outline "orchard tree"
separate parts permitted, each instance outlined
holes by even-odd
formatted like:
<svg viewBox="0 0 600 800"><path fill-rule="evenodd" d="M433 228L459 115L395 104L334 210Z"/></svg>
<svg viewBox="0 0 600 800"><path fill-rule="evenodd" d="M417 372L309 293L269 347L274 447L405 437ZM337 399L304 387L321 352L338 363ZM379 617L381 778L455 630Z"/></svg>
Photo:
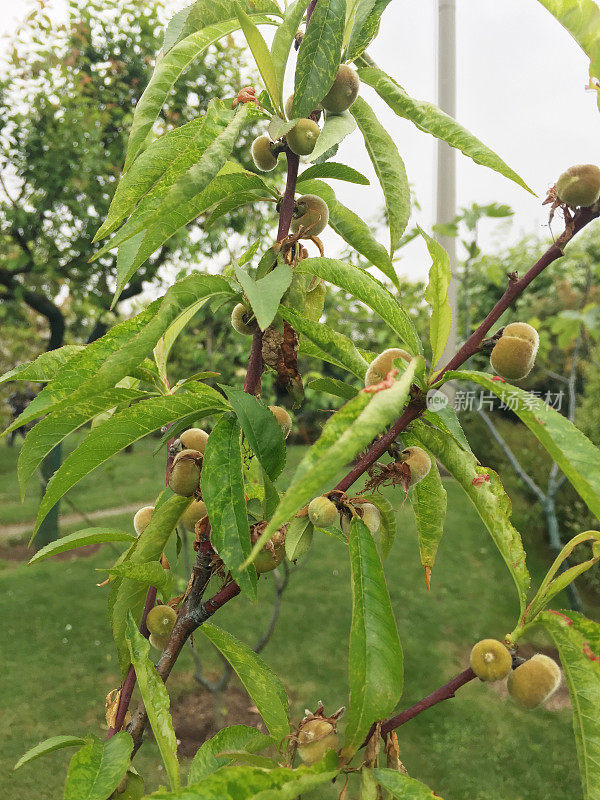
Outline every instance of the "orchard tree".
<svg viewBox="0 0 600 800"><path fill-rule="evenodd" d="M549 198L566 223L560 237L521 277L511 272L506 289L448 364L438 364L450 327L448 254L422 231L432 261L425 297L431 308L427 352L398 296L353 262L325 256L319 235L328 224L397 286L391 257L405 230L410 215L410 193L400 153L360 90L365 83L395 112L523 187L527 186L496 154L432 105L414 100L366 54L385 4L298 0L282 12L273 0L198 1L178 14L168 27L156 69L134 113L122 177L96 240L113 235L96 253L99 259L118 248L117 295L169 238L201 214L211 221L256 201L272 200L274 231L229 264L221 276L198 271L178 281L147 308L75 354L59 348L12 374L48 383L14 425L42 417L25 441L18 473L23 486L47 450L91 418L108 411L52 477L35 526L72 485L133 441L163 428L167 485L154 505L137 513L132 532L87 529L40 549L30 563L94 542L123 542L126 547L110 571L109 615L123 681L109 706L107 738L58 736L29 750L18 765L61 747L78 748L69 765L64 798L145 797L144 781L131 762L150 724L170 783L151 796L162 799L307 797L335 781L341 797L431 799L433 792L403 768L396 729L420 713L454 696L465 683L506 681L511 700L530 710L546 701L562 680L559 665L543 653L524 660L518 646L539 625L557 645L573 702L574 725L585 800L600 796L600 625L580 615L547 607L571 579L600 560L600 532L584 531L567 544L536 591L532 592L523 544L510 519L510 502L497 475L476 460L453 411L432 394L450 380L474 382L506 402L548 451L596 516L600 511L600 462L598 450L570 421L506 379L522 379L534 365L539 335L530 324L505 314L579 231L600 217L600 179L596 166L577 167L560 177ZM393 537L394 515L377 490L386 484L412 496L426 581L430 582L447 506L437 464L442 463L472 501L514 580L519 611L503 641L487 638L473 644L470 667L398 714L403 683L403 654L382 565ZM301 720L290 721L284 685L268 666L232 633L208 621L241 594L256 600L258 578L320 546L322 531L345 543L350 563L349 697L346 710L318 705ZM199 643L211 642L233 667L262 716L268 734L240 726L225 728L199 748L183 787L165 683L191 633ZM154 121L182 71L211 44L241 28L265 85L264 90L242 85L234 101L214 97L196 119L154 138ZM331 391L347 401L332 415L281 493L274 487L286 459L286 439L295 423L289 410L261 393L262 372L272 371L296 408L303 402L303 381L296 360L300 345L316 361L333 361L362 384L331 382ZM167 363L173 341L200 307L209 315L230 315L233 328L252 343L243 387L208 384L205 372L171 383ZM382 185L390 231L390 249L384 248L355 213L338 202L329 179L365 183L356 169L333 160L338 143L358 127ZM359 350L344 334L318 321L329 284L344 290L375 311L396 336L395 345L378 354ZM180 518L195 529L195 561L185 593L175 597L164 549ZM547 3L585 47L598 40L600 10L593 4L574 10L573 3ZM230 158L237 139L257 119L265 128L251 148L258 172L245 170ZM559 576L562 561L583 542L592 542L592 558ZM284 73L295 41L298 45L293 98L283 98ZM497 374L463 368L472 355L487 352ZM282 157L288 169L284 188L264 176ZM256 26L276 26L270 49ZM137 683L143 702L130 714L131 693ZM331 477L354 458L354 465L335 486ZM591 52L593 77L598 77L597 53ZM363 492L352 488L362 476L368 478ZM210 435L198 425L212 417Z"/></svg>

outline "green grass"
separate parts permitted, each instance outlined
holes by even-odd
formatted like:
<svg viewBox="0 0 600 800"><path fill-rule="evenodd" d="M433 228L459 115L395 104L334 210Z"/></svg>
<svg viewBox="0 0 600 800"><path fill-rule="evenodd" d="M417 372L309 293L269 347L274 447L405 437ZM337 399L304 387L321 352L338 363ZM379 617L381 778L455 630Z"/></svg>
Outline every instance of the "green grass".
<svg viewBox="0 0 600 800"><path fill-rule="evenodd" d="M33 567L6 563L0 573L0 596L2 671L0 696L5 734L0 752L0 796L6 800L57 800L62 792L69 753L55 753L12 773L12 765L25 750L51 734L103 733L104 695L118 684L116 660L106 617L106 590L95 587L98 575L93 568L109 565L115 554L106 548L90 558L56 562L47 561ZM428 783L445 800L536 800L549 795L555 800L577 800L581 797L570 711L522 711L479 682L471 682L452 699L418 717L399 729L400 755L410 774ZM385 568L405 656L405 692L400 707L407 707L466 667L470 645L484 636L501 637L513 627L518 610L512 581L492 542L456 484L448 481L449 511L429 594L426 590L409 503L398 513L399 533ZM348 557L345 546L331 537L318 535L305 562L293 571L275 635L262 655L288 687L294 718L322 699L330 711L347 703L347 645L350 609ZM258 606L239 598L219 612L213 621L252 644L270 615L271 580L261 580ZM154 743L146 743L135 762L152 790L165 780ZM189 684L190 659L185 656L178 665L170 682L176 694ZM546 555L532 552L528 565L538 582ZM127 455L118 457L114 473L134 475ZM319 792L319 798L338 797L340 786ZM213 653L206 654L207 668L218 663ZM402 493L388 494L399 507ZM294 449L290 461L297 461L298 449ZM197 646L202 648L202 636L196 635Z"/></svg>

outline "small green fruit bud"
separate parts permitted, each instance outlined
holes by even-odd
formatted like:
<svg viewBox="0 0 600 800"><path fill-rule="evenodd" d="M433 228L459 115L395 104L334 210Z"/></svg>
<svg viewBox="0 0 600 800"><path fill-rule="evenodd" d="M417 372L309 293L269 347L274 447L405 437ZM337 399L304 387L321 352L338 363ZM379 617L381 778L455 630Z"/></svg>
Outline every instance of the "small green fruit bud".
<svg viewBox="0 0 600 800"><path fill-rule="evenodd" d="M504 679L511 672L512 659L508 650L500 641L493 639L484 639L476 644L473 648L470 655L470 663L471 667L479 679L483 681L495 681Z"/></svg>
<svg viewBox="0 0 600 800"><path fill-rule="evenodd" d="M313 498L308 507L308 515L310 520L313 525L319 528L328 528L335 524L338 517L338 510L334 503L328 498L324 496Z"/></svg>
<svg viewBox="0 0 600 800"><path fill-rule="evenodd" d="M274 414L283 432L284 439L287 439L291 431L292 425L292 419L288 412L283 408L279 406L268 406L269 410Z"/></svg>
<svg viewBox="0 0 600 800"><path fill-rule="evenodd" d="M297 752L302 761L307 764L313 764L318 761L324 756L326 752L333 749L337 750L339 746L339 739L335 727L331 722L324 718L312 718L301 724L297 736Z"/></svg>
<svg viewBox="0 0 600 800"><path fill-rule="evenodd" d="M296 124L286 135L286 140L289 147L294 153L300 156L305 156L310 154L313 150L321 130L318 125L314 120L306 118L307 119L300 119Z"/></svg>
<svg viewBox="0 0 600 800"><path fill-rule="evenodd" d="M141 800L145 794L145 787L143 778L139 774L129 771L120 783L112 797L121 800Z"/></svg>
<svg viewBox="0 0 600 800"><path fill-rule="evenodd" d="M195 450L203 454L205 450L207 439L208 441L208 433L202 429L196 428L190 428L182 433L179 438L184 448Z"/></svg>
<svg viewBox="0 0 600 800"><path fill-rule="evenodd" d="M146 622L149 632L158 637L169 637L174 626L177 616L177 612L170 606L162 604L153 607L148 613Z"/></svg>
<svg viewBox="0 0 600 800"><path fill-rule="evenodd" d="M323 107L332 113L339 114L347 110L357 98L360 86L360 81L356 72L346 64L340 66L332 86L322 102Z"/></svg>
<svg viewBox="0 0 600 800"><path fill-rule="evenodd" d="M556 194L560 201L574 208L593 206L600 197L600 170L596 165L588 164L574 166L566 170L559 178L556 185Z"/></svg>
<svg viewBox="0 0 600 800"><path fill-rule="evenodd" d="M249 336L253 335L258 326L252 314L244 305L240 303L235 306L232 312L231 320L232 326L238 333Z"/></svg>
<svg viewBox="0 0 600 800"><path fill-rule="evenodd" d="M202 458L201 454L198 450L185 449L176 455L173 461L169 475L168 484L174 493L186 497L191 497L198 490L200 478L200 471L199 464Z"/></svg>
<svg viewBox="0 0 600 800"><path fill-rule="evenodd" d="M150 523L154 509L154 506L147 506L139 509L136 513L133 520L134 529L137 535L140 536Z"/></svg>
<svg viewBox="0 0 600 800"><path fill-rule="evenodd" d="M413 486L418 483L427 476L431 468L431 460L427 452L417 446L412 446L404 449L401 453L401 459L403 463L409 466L411 475L409 486Z"/></svg>
<svg viewBox="0 0 600 800"><path fill-rule="evenodd" d="M509 380L520 380L526 377L534 366L539 342L539 335L533 327L525 323L513 323L505 327L501 337L495 345L490 356L491 365L495 372L502 377Z"/></svg>
<svg viewBox="0 0 600 800"><path fill-rule="evenodd" d="M371 534L375 534L379 530L381 522L381 517L379 509L373 504L367 503L361 505L362 516L362 520L369 530Z"/></svg>
<svg viewBox="0 0 600 800"><path fill-rule="evenodd" d="M365 386L367 387L382 382L393 367L393 363L395 359L402 359L408 362L411 358L410 354L406 351L400 348L389 348L380 353L370 364L365 376Z"/></svg>
<svg viewBox="0 0 600 800"><path fill-rule="evenodd" d="M272 143L270 139L267 135L261 135L254 140L251 146L251 153L255 166L261 171L266 172L271 171L277 166L277 158L272 150Z"/></svg>
<svg viewBox="0 0 600 800"><path fill-rule="evenodd" d="M558 665L554 660L543 654L537 654L511 672L508 678L507 686L510 696L520 705L528 709L532 709L547 701L552 694L558 689L561 681L561 671Z"/></svg>
<svg viewBox="0 0 600 800"><path fill-rule="evenodd" d="M149 639L151 646L158 650L161 654L165 649L169 640L169 636L159 636L154 634L150 634Z"/></svg>
<svg viewBox="0 0 600 800"><path fill-rule="evenodd" d="M316 195L309 194L301 196L296 202L291 224L292 231L296 233L302 228L306 230L306 236L317 236L324 230L328 223L329 219L329 210L326 202Z"/></svg>
<svg viewBox="0 0 600 800"><path fill-rule="evenodd" d="M263 547L253 563L258 574L266 573L275 569L283 560L285 556L285 528L281 528L273 534L271 538ZM257 541L262 531L259 529L252 533L251 540Z"/></svg>
<svg viewBox="0 0 600 800"><path fill-rule="evenodd" d="M194 532L196 523L206 515L207 511L205 503L201 500L193 500L181 517L181 522L187 530Z"/></svg>

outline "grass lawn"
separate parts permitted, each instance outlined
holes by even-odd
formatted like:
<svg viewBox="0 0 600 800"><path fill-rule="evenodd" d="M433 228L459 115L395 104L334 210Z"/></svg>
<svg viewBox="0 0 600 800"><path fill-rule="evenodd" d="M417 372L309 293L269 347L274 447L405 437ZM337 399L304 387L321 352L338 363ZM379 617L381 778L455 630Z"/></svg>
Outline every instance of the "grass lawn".
<svg viewBox="0 0 600 800"><path fill-rule="evenodd" d="M104 733L104 695L118 684L116 662L106 616L106 589L97 589L95 568L109 565L115 554L106 546L92 557L56 562L47 561L33 567L5 562L0 570L1 660L0 704L5 733L0 754L0 796L5 800L56 800L61 797L69 751L49 755L13 773L12 766L25 750L52 734ZM480 682L470 683L453 699L417 717L399 730L401 757L411 775L428 783L445 800L536 800L549 795L554 800L578 800L581 795L569 710L522 711ZM512 628L517 612L516 595L508 572L475 513L457 485L448 481L449 511L429 594L426 590L409 503L398 514L398 536L385 566L405 656L405 690L401 708L411 704L465 668L472 643L485 636L500 637ZM319 535L303 565L293 570L277 630L263 654L289 690L294 720L321 698L331 711L347 702L347 643L350 609L348 557L345 546L331 537ZM113 476L128 476L133 484L126 488L120 479L113 484L118 498L109 495L106 473L94 473L85 483L104 507L153 496L158 482L150 483L149 457L136 459L143 476L138 482L129 460L152 448L142 444L134 454L115 458ZM239 598L216 615L213 621L252 644L270 614L269 602L254 606ZM162 779L155 744L146 742L136 761L150 792ZM190 684L191 659L181 658L170 683L177 694ZM532 552L528 565L538 583L546 555ZM272 588L270 579L260 581L260 599L270 599ZM338 797L340 785L319 791L319 798ZM129 517L110 520L110 526L131 525ZM147 494L134 494L148 479ZM207 665L218 664L215 655L207 654ZM402 495L397 490L393 501L400 507ZM196 635L196 645L202 649L202 636ZM299 451L294 449L290 460L297 461Z"/></svg>

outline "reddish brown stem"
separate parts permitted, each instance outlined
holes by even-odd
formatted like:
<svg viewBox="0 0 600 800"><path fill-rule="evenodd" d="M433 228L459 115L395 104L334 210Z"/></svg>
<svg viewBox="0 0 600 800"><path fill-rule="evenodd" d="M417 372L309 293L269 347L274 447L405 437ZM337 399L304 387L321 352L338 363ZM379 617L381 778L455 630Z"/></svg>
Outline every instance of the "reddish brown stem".
<svg viewBox="0 0 600 800"><path fill-rule="evenodd" d="M317 1L318 0L311 0L307 9L306 18L306 26L308 26L308 24L314 11Z"/></svg>
<svg viewBox="0 0 600 800"><path fill-rule="evenodd" d="M287 147L285 151L287 160L287 175L285 191L280 205L277 241L280 242L287 236L291 224L294 207L296 186L299 166L299 157Z"/></svg>
<svg viewBox="0 0 600 800"><path fill-rule="evenodd" d="M243 391L250 394L255 394L263 371L262 346L262 332L258 329L253 335L252 345Z"/></svg>

